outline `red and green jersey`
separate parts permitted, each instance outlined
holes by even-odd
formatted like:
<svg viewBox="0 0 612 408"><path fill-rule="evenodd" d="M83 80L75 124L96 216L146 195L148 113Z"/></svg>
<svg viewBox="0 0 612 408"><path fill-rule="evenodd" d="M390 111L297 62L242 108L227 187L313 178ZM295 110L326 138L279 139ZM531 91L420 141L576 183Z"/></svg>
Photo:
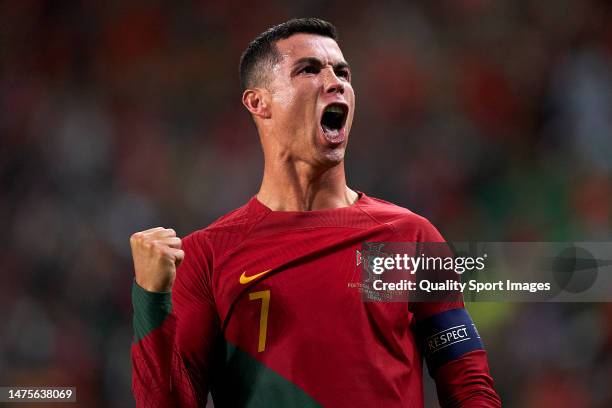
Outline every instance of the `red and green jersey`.
<svg viewBox="0 0 612 408"><path fill-rule="evenodd" d="M203 406L210 390L216 407L419 407L423 407L421 343L417 334L419 323L448 312L463 312L463 303L400 303L364 302L360 293L361 267L356 264L356 252L364 242L439 242L443 239L427 220L405 209L362 194L354 205L337 209L303 212L271 211L254 197L244 206L224 216L205 229L194 232L183 240L185 258L178 269L172 293L150 293L134 284L133 291L135 338L132 346L133 390L138 407ZM431 372L436 382L441 405L465 406L464 401L478 402L480 407L499 406L499 400L493 388L484 349L471 349L454 356Z"/></svg>

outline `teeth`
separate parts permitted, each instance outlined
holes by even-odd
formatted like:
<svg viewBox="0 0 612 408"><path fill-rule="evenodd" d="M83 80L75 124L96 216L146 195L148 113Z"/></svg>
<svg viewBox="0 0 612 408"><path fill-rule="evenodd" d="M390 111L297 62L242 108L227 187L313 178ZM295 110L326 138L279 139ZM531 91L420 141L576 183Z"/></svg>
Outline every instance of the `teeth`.
<svg viewBox="0 0 612 408"><path fill-rule="evenodd" d="M344 112L343 108L337 105L333 105L328 107L327 107L325 111L328 112L340 114L343 114Z"/></svg>

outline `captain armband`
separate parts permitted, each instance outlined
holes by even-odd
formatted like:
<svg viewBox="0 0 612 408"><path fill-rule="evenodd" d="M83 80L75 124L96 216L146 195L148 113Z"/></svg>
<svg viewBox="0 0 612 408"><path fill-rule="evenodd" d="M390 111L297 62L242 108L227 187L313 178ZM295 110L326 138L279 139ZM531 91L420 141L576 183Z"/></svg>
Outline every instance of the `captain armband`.
<svg viewBox="0 0 612 408"><path fill-rule="evenodd" d="M417 324L417 332L422 351L426 359L429 371L433 375L438 368L447 363L457 359L469 352L477 350L484 350L479 334L467 311L462 308L450 310L431 316Z"/></svg>

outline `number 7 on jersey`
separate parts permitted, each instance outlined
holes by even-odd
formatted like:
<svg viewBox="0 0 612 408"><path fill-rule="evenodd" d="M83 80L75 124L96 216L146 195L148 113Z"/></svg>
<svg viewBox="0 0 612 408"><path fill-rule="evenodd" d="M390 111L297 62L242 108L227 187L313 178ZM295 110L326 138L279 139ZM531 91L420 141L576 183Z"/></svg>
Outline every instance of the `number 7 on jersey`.
<svg viewBox="0 0 612 408"><path fill-rule="evenodd" d="M249 300L261 299L261 309L260 316L259 333L258 352L262 352L265 350L267 329L268 317L270 298L270 290L261 291L249 293Z"/></svg>

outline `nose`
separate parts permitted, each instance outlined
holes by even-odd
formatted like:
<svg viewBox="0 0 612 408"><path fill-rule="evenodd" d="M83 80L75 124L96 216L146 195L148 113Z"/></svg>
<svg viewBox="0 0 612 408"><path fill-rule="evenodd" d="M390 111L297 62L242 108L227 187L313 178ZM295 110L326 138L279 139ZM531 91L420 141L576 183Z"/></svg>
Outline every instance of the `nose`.
<svg viewBox="0 0 612 408"><path fill-rule="evenodd" d="M324 70L329 73L326 75L325 84L325 93L335 93L344 94L345 88L343 83L336 75L332 69L328 70Z"/></svg>

